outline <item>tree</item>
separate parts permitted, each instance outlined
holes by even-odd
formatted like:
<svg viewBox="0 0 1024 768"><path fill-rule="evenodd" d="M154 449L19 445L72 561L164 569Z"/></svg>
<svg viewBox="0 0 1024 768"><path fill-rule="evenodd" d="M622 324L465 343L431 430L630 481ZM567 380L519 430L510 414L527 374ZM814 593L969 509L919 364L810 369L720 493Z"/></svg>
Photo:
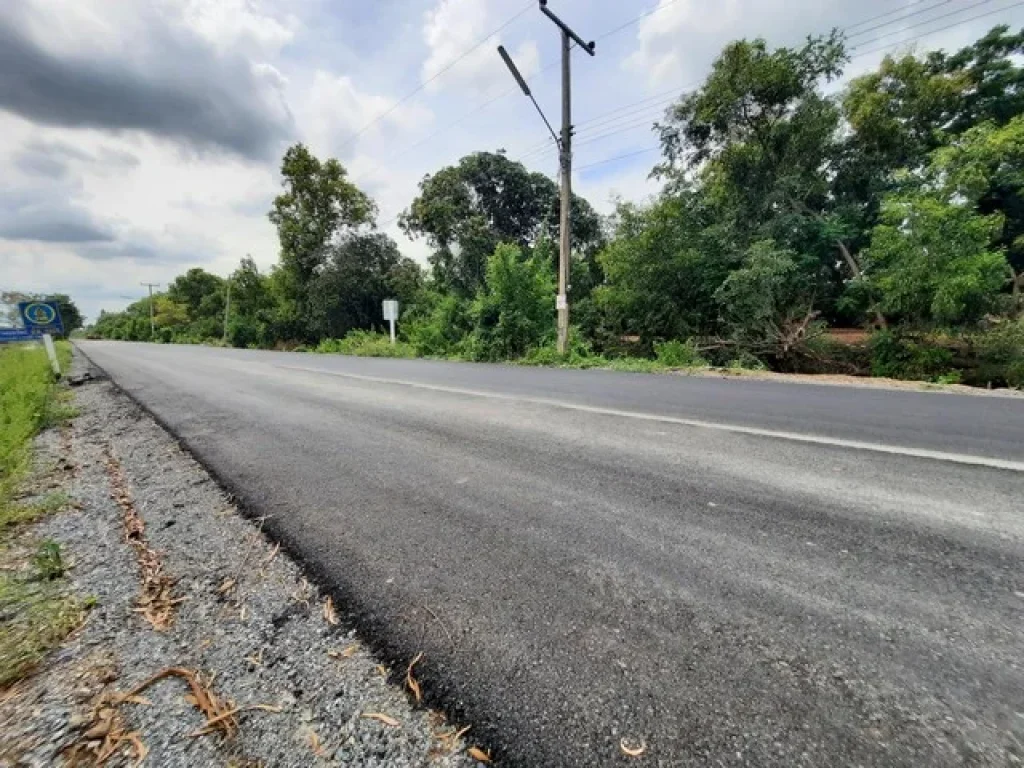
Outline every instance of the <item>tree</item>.
<svg viewBox="0 0 1024 768"><path fill-rule="evenodd" d="M837 159L840 112L834 101L820 93L820 85L839 76L847 57L839 34L810 38L802 47L769 50L764 40L738 41L725 46L703 86L670 108L665 121L658 125L664 159L654 172L667 180L670 191L693 187L704 198L723 244L741 252L755 242L771 238L782 247L817 256L817 263L805 262L820 285L818 299L834 300L840 294L844 274L838 269L837 254L851 276L862 270L850 243L851 226L834 204L829 183Z"/></svg>
<svg viewBox="0 0 1024 768"><path fill-rule="evenodd" d="M639 334L648 346L658 339L683 339L711 332L717 316L714 292L738 261L708 220L699 196L691 191L661 199L647 209L621 203L615 217L616 225L611 243L598 257L605 273L605 282L594 294L610 336Z"/></svg>
<svg viewBox="0 0 1024 768"><path fill-rule="evenodd" d="M865 278L875 291L881 312L901 324L914 327L965 326L976 322L996 306L1000 290L1005 281L1008 266L1002 253L990 246L1002 223L1000 215L981 216L969 205L943 197L934 191L923 189L912 193L889 196L883 204L881 222L872 233L871 244L866 253L869 269Z"/></svg>
<svg viewBox="0 0 1024 768"><path fill-rule="evenodd" d="M528 172L521 163L511 161L502 153L478 152L462 158L457 165L447 167L421 180L419 194L400 218L401 226L410 237L425 236L433 250L430 260L437 285L467 298L474 296L484 282L487 262L499 243L511 244L523 249L533 248L542 237L552 238L558 230L559 195L556 184L543 174ZM584 199L573 197L572 238L576 257L592 262L603 240L600 219Z"/></svg>
<svg viewBox="0 0 1024 768"><path fill-rule="evenodd" d="M340 237L374 221L376 209L371 199L347 179L347 172L338 160L332 158L322 162L301 143L286 150L281 169L285 191L274 199L270 220L277 228L281 249L281 267L289 273L288 289L298 315L293 320L297 330L302 328L301 318L306 308L308 293L316 273L327 257L328 247Z"/></svg>
<svg viewBox="0 0 1024 768"><path fill-rule="evenodd" d="M69 295L61 293L50 294L30 293L15 291L2 291L0 295L0 306L4 306L4 314L3 323L14 327L20 322L16 305L22 302L37 300L56 302L64 328L66 334L70 335L74 331L84 326L84 320L77 306Z"/></svg>
<svg viewBox="0 0 1024 768"><path fill-rule="evenodd" d="M729 275L714 294L721 310L726 337L740 353L744 352L785 367L819 329L813 324L819 314L815 311L816 285L799 256L791 250L780 248L771 240L753 243L745 255L743 265Z"/></svg>
<svg viewBox="0 0 1024 768"><path fill-rule="evenodd" d="M932 175L939 178L946 197L965 200L975 205L977 212L984 216L999 214L1002 218L1002 225L993 240L991 247L1005 251L1007 257L1008 283L1014 297L1015 309L1020 309L1022 289L1024 285L1024 116L1018 116L1001 126L989 121L964 132L959 138L934 153L932 164Z"/></svg>
<svg viewBox="0 0 1024 768"><path fill-rule="evenodd" d="M66 294L58 293L47 296L48 300L57 302L60 315L64 328L66 334L69 335L84 325L84 319L73 300Z"/></svg>
<svg viewBox="0 0 1024 768"><path fill-rule="evenodd" d="M371 329L383 326L382 301L388 298L397 298L403 304L408 303L419 289L419 267L409 259L402 257L396 243L389 237L381 233L351 234L329 249L326 261L312 282L309 297L312 330L318 337L341 338L354 329Z"/></svg>

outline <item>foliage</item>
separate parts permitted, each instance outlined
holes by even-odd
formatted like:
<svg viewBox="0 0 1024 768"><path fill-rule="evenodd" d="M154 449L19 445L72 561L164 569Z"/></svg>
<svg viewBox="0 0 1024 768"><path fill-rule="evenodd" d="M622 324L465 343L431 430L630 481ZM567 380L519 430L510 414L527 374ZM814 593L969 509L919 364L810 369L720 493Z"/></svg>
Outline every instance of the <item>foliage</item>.
<svg viewBox="0 0 1024 768"><path fill-rule="evenodd" d="M603 313L608 335L638 334L648 343L658 338L684 338L711 332L717 311L713 293L726 277L736 257L719 243L704 224L705 216L693 194L682 194L664 198L646 209L622 203L618 208L613 240L599 257L606 283L595 291L595 301Z"/></svg>
<svg viewBox="0 0 1024 768"><path fill-rule="evenodd" d="M394 297L404 306L414 298L421 286L419 265L402 256L393 240L382 233L367 234L350 234L330 248L324 263L311 282L309 290L309 326L314 338L341 338L351 330L383 328L382 301Z"/></svg>
<svg viewBox="0 0 1024 768"><path fill-rule="evenodd" d="M695 342L691 340L684 342L676 340L661 342L655 342L654 347L656 360L664 366L672 368L692 368L705 367L709 364L701 354Z"/></svg>
<svg viewBox="0 0 1024 768"><path fill-rule="evenodd" d="M0 515L9 504L15 485L27 470L31 438L46 422L55 387L46 353L39 346L14 346L0 347Z"/></svg>
<svg viewBox="0 0 1024 768"><path fill-rule="evenodd" d="M471 303L454 294L443 294L433 290L426 290L419 295L417 305L403 315L403 334L421 355L443 357L457 355L465 338L470 334L473 326L473 320L470 313Z"/></svg>
<svg viewBox="0 0 1024 768"><path fill-rule="evenodd" d="M1016 320L1002 322L991 328L974 334L969 338L978 362L977 369L971 373L971 383L983 386L1007 386L1017 388L1024 388L1024 317Z"/></svg>
<svg viewBox="0 0 1024 768"><path fill-rule="evenodd" d="M417 356L416 348L405 342L397 341L392 345L390 335L358 330L354 330L341 339L326 339L320 342L314 351L321 354L339 354L366 357L412 358Z"/></svg>
<svg viewBox="0 0 1024 768"><path fill-rule="evenodd" d="M270 213L280 241L280 262L263 274L249 258L227 279L191 269L161 293L116 313L103 313L89 333L108 338L288 348L314 347L353 354L399 354L374 333L385 329L379 303L387 297L401 301L401 354L644 370L699 364L701 357L717 364L819 372L875 372L1002 385L1017 379L1013 333L1024 307L1024 33L998 27L960 51L893 56L841 87L832 86L849 60L842 36L836 32L777 49L764 40L737 40L725 46L702 85L680 97L657 126L664 155L653 173L665 182L660 195L642 204L620 202L611 218L601 219L583 198L574 198L569 293L575 334L567 357L554 352L554 289L558 258L558 188L554 181L497 152L474 152L424 178L399 224L410 237L424 239L430 250L426 273L373 225L377 209L337 160L317 158L302 144L288 149L281 165L283 188ZM880 330L871 347L831 343L822 332L830 325Z"/></svg>
<svg viewBox="0 0 1024 768"><path fill-rule="evenodd" d="M742 267L732 272L715 294L722 315L725 332L732 348L761 360L769 359L781 365L788 363L820 329L814 322L816 318L814 281L793 251L780 248L771 240L756 242L746 253Z"/></svg>
<svg viewBox="0 0 1024 768"><path fill-rule="evenodd" d="M519 248L512 245L499 245L487 263L485 283L470 310L475 326L467 347L469 357L480 360L515 359L525 354L529 349L542 343L554 330L552 303L554 288L547 266L535 258L524 258Z"/></svg>
<svg viewBox="0 0 1024 768"><path fill-rule="evenodd" d="M528 172L521 163L511 161L502 153L477 152L462 158L459 163L427 176L420 182L420 193L399 220L409 237L425 237L433 250L430 260L437 288L470 299L483 287L489 258L499 244L510 244L529 250L543 239L554 240L557 235L559 195L557 186L546 175ZM589 204L581 198L574 198L572 205L572 239L575 252L591 263L603 240L600 220Z"/></svg>
<svg viewBox="0 0 1024 768"><path fill-rule="evenodd" d="M923 380L932 380L949 373L952 365L953 355L951 351L925 339L903 335L890 331L883 331L873 335L870 343L872 372L876 376L900 379Z"/></svg>
<svg viewBox="0 0 1024 768"><path fill-rule="evenodd" d="M903 324L920 327L939 326L961 326L976 322L995 308L1000 290L1006 281L1007 265L1002 253L990 249L989 244L1003 223L998 215L982 216L969 207L939 198L926 192L886 198L882 212L882 223L875 228L866 256L870 271L866 281L875 289L882 314Z"/></svg>

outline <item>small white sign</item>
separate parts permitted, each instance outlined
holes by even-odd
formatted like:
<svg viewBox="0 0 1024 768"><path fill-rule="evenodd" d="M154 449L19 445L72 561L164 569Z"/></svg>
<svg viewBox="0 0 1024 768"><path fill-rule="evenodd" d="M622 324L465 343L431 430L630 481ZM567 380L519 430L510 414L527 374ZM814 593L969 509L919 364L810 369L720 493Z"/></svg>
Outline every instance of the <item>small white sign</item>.
<svg viewBox="0 0 1024 768"><path fill-rule="evenodd" d="M399 318L399 302L396 300L383 300L383 319L390 321L397 321Z"/></svg>
<svg viewBox="0 0 1024 768"><path fill-rule="evenodd" d="M564 294L558 294L556 297L556 310L560 310L568 308L567 296Z"/></svg>

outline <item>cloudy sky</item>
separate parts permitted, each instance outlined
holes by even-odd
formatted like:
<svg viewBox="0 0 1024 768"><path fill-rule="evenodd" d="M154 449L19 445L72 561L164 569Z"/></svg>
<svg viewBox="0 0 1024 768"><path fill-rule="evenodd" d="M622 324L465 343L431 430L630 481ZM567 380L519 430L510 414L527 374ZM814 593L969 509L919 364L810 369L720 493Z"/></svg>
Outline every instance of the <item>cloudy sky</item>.
<svg viewBox="0 0 1024 768"><path fill-rule="evenodd" d="M499 41L509 49L553 122L558 116L559 39L553 25L528 0L3 0L0 10L0 248L0 289L70 293L91 318L102 308L119 309L142 294L141 281L165 283L192 265L227 275L248 252L265 269L277 260L277 238L265 215L280 186L277 165L287 144L303 140L319 154L339 157L380 206L380 223L414 258L425 258L424 244L406 240L394 223L424 175L474 150L502 148L534 169L554 175L557 165L552 144L528 101L518 92L494 50ZM598 45L596 58L574 54L575 185L599 210L609 211L616 196L638 200L656 191L646 177L657 156L650 126L672 99L705 74L719 48L732 38L762 36L779 46L834 27L850 28L853 75L877 63L883 53L910 45L956 47L972 40L996 23L1024 24L1024 2L1009 0L550 0L550 7Z"/></svg>

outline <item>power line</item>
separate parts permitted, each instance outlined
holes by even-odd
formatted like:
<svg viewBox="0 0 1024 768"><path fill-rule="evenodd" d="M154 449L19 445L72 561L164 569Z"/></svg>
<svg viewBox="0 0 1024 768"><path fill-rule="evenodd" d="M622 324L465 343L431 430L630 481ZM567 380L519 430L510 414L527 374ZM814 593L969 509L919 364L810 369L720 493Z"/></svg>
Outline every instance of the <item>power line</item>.
<svg viewBox="0 0 1024 768"><path fill-rule="evenodd" d="M410 99L462 61L490 39L505 29L533 8L533 0L529 1L524 7L513 16L473 45L429 78L421 82L413 89L385 110L377 115L341 144L339 149L347 147L370 128Z"/></svg>
<svg viewBox="0 0 1024 768"><path fill-rule="evenodd" d="M849 36L847 39L863 36L877 29L883 28L936 9L949 4L953 0L940 0L932 5L905 15L867 28ZM849 33L849 27L844 30Z"/></svg>
<svg viewBox="0 0 1024 768"><path fill-rule="evenodd" d="M679 0L667 0L667 1L653 7L633 18L597 36L594 40L601 40L614 35L641 20L654 14L666 9Z"/></svg>
<svg viewBox="0 0 1024 768"><path fill-rule="evenodd" d="M921 34L911 39L898 41L865 51L861 51L851 58L856 59L891 48L895 48L902 45L907 45L938 33L994 15L998 13L1005 12L1024 5L1024 0L1020 0L1019 2L962 20L947 25Z"/></svg>
<svg viewBox="0 0 1024 768"><path fill-rule="evenodd" d="M872 40L872 42L921 27L949 17L954 16L993 2L995 0L980 0L970 5L961 7L947 13L898 29L875 36ZM994 11L1005 10L1005 8Z"/></svg>
<svg viewBox="0 0 1024 768"><path fill-rule="evenodd" d="M907 40L898 41L861 52L850 58L853 60L888 49L896 48L902 45L909 44L949 29L967 24L1003 11L1008 11L1024 5L1024 0L1020 0L1013 4L949 24L937 29L925 32ZM657 145L578 166L577 171L609 163L618 160L649 153L661 149L660 145ZM613 132L596 138L601 138L636 127L636 125L622 130ZM579 142L583 144L588 142Z"/></svg>
<svg viewBox="0 0 1024 768"><path fill-rule="evenodd" d="M577 170L580 171L597 166L632 157L650 153L661 149L660 145L658 145L623 154L582 165L577 167Z"/></svg>
<svg viewBox="0 0 1024 768"><path fill-rule="evenodd" d="M928 2L932 2L934 0L914 0L914 2L903 4L893 10L867 18L855 24L844 26L845 31L850 31L864 25L895 14L900 13L912 7Z"/></svg>

